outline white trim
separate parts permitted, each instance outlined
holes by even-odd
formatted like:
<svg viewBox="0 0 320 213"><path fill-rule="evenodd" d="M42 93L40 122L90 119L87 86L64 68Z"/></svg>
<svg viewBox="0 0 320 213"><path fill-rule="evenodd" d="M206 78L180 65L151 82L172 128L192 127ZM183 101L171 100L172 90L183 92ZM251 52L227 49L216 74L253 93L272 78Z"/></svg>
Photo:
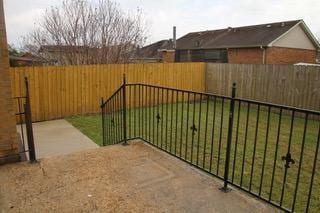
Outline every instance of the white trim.
<svg viewBox="0 0 320 213"><path fill-rule="evenodd" d="M306 63L301 62L299 63L293 64L296 66L313 66L320 67L320 64Z"/></svg>
<svg viewBox="0 0 320 213"><path fill-rule="evenodd" d="M158 49L159 52L175 52L175 50L167 49Z"/></svg>
<svg viewBox="0 0 320 213"><path fill-rule="evenodd" d="M318 41L312 33L308 27L305 23L304 21L301 21L303 28L307 33L308 37L310 38L317 48L318 49L320 49L320 45Z"/></svg>
<svg viewBox="0 0 320 213"><path fill-rule="evenodd" d="M307 35L310 40L311 40L314 45L315 45L316 49L320 49L320 45L319 43L310 30L304 22L303 20L302 20L297 23L297 24L292 27L287 31L271 42L266 46L271 47L273 44L286 35L296 27L300 25L301 23L302 25L302 27L304 31Z"/></svg>

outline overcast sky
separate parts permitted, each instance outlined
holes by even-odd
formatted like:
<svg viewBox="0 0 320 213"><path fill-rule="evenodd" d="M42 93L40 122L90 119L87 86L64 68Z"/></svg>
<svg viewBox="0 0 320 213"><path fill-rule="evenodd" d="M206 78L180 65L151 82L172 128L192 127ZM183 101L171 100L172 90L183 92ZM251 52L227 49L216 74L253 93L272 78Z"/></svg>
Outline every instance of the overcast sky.
<svg viewBox="0 0 320 213"><path fill-rule="evenodd" d="M163 39L167 39L172 37L172 25L177 26L177 36L179 37L191 31L196 31L239 26L298 19L303 19L317 38L320 38L320 0L113 0L120 4L121 8L127 11L136 10L138 7L142 9L148 22L149 27L149 36L148 43ZM17 45L22 35L31 30L40 17L48 7L61 4L62 0L4 0L8 40L9 43ZM99 0L90 0L94 2Z"/></svg>

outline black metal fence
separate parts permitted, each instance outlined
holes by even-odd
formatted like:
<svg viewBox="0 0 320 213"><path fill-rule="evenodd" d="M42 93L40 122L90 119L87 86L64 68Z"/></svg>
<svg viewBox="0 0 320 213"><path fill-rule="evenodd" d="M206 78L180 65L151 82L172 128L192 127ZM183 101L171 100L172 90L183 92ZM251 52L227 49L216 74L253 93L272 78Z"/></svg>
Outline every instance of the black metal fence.
<svg viewBox="0 0 320 213"><path fill-rule="evenodd" d="M18 112L15 114L18 122L17 122L19 126L21 142L19 149L20 155L21 157L26 159L28 158L32 163L36 161L36 157L34 141L33 133L32 120L29 91L29 87L27 78L25 78L25 82L26 94L25 96L15 97L14 98L16 106L17 106ZM26 157L25 155L26 153L30 154Z"/></svg>
<svg viewBox="0 0 320 213"><path fill-rule="evenodd" d="M103 145L111 145L133 139L139 138L160 149L224 181L222 191L229 191L228 184L245 191L287 212L307 212L320 210L320 175L317 167L319 146L320 128L320 112L243 99L236 98L236 85L233 86L230 97L144 84L127 84L125 83L106 101L102 100L101 109L103 133Z"/></svg>

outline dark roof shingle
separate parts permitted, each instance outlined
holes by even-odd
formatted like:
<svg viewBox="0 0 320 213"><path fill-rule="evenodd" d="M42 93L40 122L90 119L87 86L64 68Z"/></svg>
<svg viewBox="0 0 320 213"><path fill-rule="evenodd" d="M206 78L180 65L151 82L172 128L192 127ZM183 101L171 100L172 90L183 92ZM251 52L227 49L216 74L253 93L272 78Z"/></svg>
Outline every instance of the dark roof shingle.
<svg viewBox="0 0 320 213"><path fill-rule="evenodd" d="M161 59L161 52L158 50L165 49L173 49L173 45L172 40L162 40L157 42L156 42L144 47L140 48L138 51L137 56L138 58L155 59Z"/></svg>
<svg viewBox="0 0 320 213"><path fill-rule="evenodd" d="M177 40L177 49L197 49L220 48L246 47L266 46L294 26L302 20L293 20L295 21L280 22L240 27L220 29L207 31L195 32L190 33L182 37Z"/></svg>

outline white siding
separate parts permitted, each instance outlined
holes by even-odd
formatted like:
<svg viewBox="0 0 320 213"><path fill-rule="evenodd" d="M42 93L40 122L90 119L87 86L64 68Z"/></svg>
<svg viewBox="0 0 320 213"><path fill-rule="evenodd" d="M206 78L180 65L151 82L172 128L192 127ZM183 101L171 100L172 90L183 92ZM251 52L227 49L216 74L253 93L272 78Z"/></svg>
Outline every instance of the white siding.
<svg viewBox="0 0 320 213"><path fill-rule="evenodd" d="M278 40L272 44L272 46L283 47L293 48L306 49L314 50L316 49L314 45L307 35L301 27L302 26L298 25L292 29L286 34Z"/></svg>

